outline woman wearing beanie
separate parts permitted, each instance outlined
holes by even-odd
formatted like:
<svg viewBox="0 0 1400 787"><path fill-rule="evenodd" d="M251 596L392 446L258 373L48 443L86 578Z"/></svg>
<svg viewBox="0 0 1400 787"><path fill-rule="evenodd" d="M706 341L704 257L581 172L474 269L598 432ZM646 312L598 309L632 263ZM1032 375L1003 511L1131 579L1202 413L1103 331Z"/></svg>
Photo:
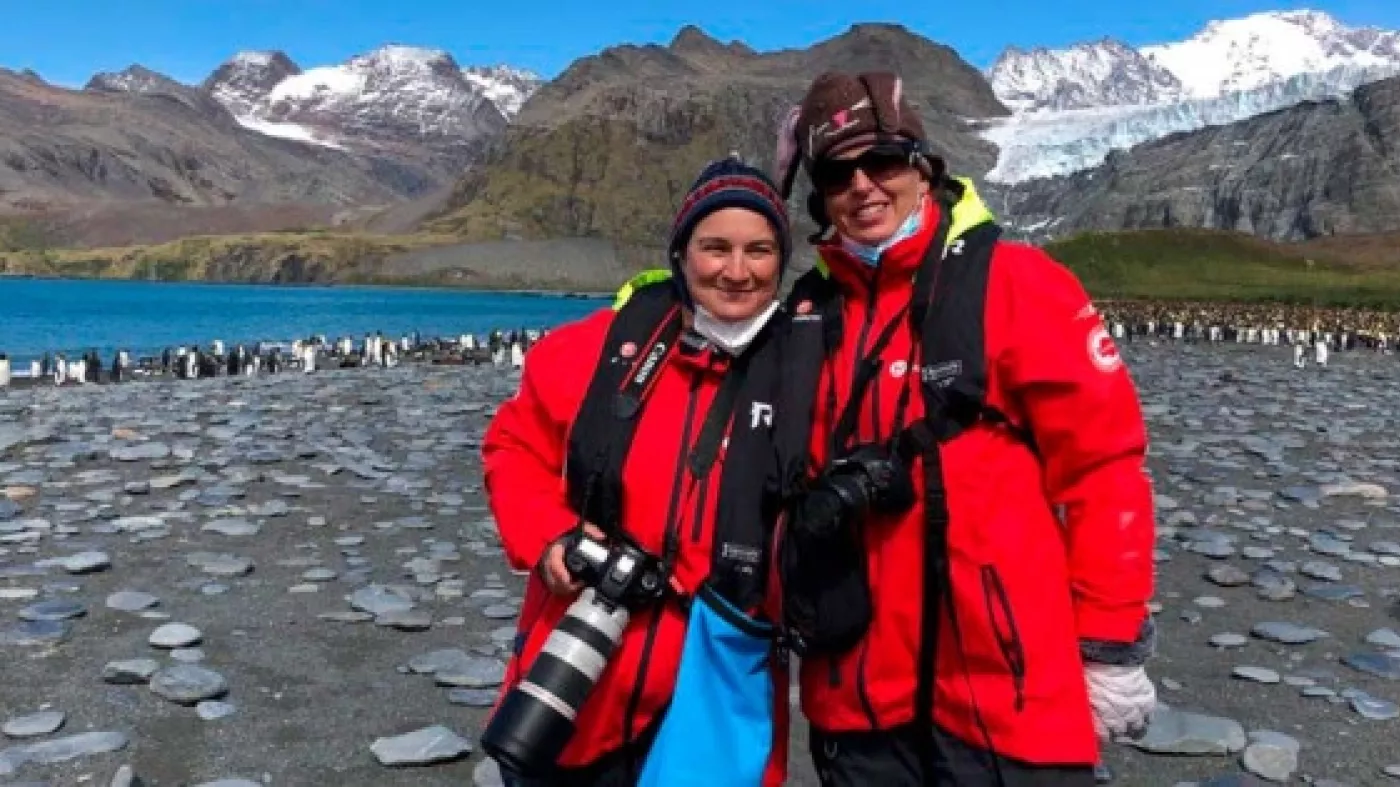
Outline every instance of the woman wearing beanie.
<svg viewBox="0 0 1400 787"><path fill-rule="evenodd" d="M969 181L947 179L897 75L828 73L818 78L784 125L777 156L785 194L800 169L809 175L821 266L794 285L793 310L837 326L822 343L823 369L807 378L794 377L791 398L806 396L813 421L805 498L796 506L782 550L784 614L802 653L801 704L812 725L810 748L823 785L1006 787L1091 784L1102 739L1142 733L1156 696L1142 666L1152 649L1153 507L1144 465L1146 433L1134 384L1087 294L1073 275L1037 248L999 240L999 230Z"/></svg>
<svg viewBox="0 0 1400 787"><path fill-rule="evenodd" d="M618 786L638 784L780 784L785 777L787 677L772 652L767 609L768 547L777 510L767 469L773 464L772 405L776 391L778 286L789 256L788 221L778 190L765 174L732 158L713 163L700 174L675 218L669 242L670 270L644 273L623 288L614 307L550 332L529 351L518 393L499 408L484 437L483 458L489 500L510 565L531 571L502 697L482 742L512 785ZM582 533L607 547L590 553L602 560L631 548L637 560L619 559L614 568L652 567L663 582L613 582L614 574L591 578L568 561ZM685 692L699 685L748 707L718 721L697 719ZM711 665L705 659L741 638L758 668L746 671ZM588 609L610 601L630 612L608 656L608 621ZM721 741L718 728L735 719L759 719L735 740ZM554 732L539 733L542 715Z"/></svg>

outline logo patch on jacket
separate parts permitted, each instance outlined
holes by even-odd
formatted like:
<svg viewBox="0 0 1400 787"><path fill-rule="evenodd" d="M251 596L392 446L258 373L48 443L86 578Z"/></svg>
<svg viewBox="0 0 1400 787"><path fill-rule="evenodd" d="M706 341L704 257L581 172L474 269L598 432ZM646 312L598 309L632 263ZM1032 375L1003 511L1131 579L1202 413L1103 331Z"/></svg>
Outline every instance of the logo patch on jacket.
<svg viewBox="0 0 1400 787"><path fill-rule="evenodd" d="M1089 332L1087 343L1088 354L1094 366L1104 373L1111 373L1122 367L1122 360L1112 339L1101 323Z"/></svg>

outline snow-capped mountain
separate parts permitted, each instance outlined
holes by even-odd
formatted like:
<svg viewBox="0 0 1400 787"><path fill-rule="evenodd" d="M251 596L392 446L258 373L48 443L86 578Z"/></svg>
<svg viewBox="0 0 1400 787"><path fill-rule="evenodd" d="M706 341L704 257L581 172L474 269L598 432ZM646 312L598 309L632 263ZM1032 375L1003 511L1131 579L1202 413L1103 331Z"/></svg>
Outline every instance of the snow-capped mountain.
<svg viewBox="0 0 1400 787"><path fill-rule="evenodd" d="M94 75L84 88L88 90L150 94L174 89L187 89L186 87L164 75L139 65L133 65L119 72L105 72Z"/></svg>
<svg viewBox="0 0 1400 787"><path fill-rule="evenodd" d="M539 81L530 74L506 68L465 70L445 51L390 44L355 57L343 64L302 70L280 53L242 53L223 65L205 84L205 89L228 108L242 124L257 131L337 147L396 147L413 142L453 145L474 143L501 130Z"/></svg>
<svg viewBox="0 0 1400 787"><path fill-rule="evenodd" d="M1234 20L1212 22L1186 42L1144 47L1142 53L1178 77L1192 98L1208 98L1269 86L1301 74L1328 72L1339 67L1383 67L1400 65L1400 32L1368 28L1350 28L1323 12L1293 11L1257 14Z"/></svg>
<svg viewBox="0 0 1400 787"><path fill-rule="evenodd" d="M1182 94L1182 83L1173 73L1120 41L1104 39L1096 42L1079 44L1065 50L1034 49L1027 51L1012 47L1005 51L988 72L992 87L1004 104L1015 111L1061 110L1093 107L1158 103L1176 99Z"/></svg>
<svg viewBox="0 0 1400 787"><path fill-rule="evenodd" d="M999 97L1018 114L990 125L984 136L1002 148L997 165L987 178L1003 184L1070 173L1101 164L1110 150L1123 149L1176 132L1229 123L1310 100L1336 98L1365 83L1400 73L1400 31L1348 27L1319 11L1260 13L1239 19L1213 22L1187 41L1134 49L1116 42L1103 41L1062 50L1008 50L987 73Z"/></svg>

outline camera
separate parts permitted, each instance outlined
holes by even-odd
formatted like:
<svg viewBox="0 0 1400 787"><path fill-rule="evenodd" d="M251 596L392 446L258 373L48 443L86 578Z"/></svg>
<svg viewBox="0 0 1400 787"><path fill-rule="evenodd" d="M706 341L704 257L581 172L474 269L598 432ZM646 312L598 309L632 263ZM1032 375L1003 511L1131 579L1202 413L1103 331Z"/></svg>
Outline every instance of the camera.
<svg viewBox="0 0 1400 787"><path fill-rule="evenodd" d="M897 514L909 510L915 502L915 492L910 469L900 457L886 446L878 444L863 444L831 462L828 468L813 484L805 496L800 515L803 525L815 536L841 525L859 521L871 514Z"/></svg>
<svg viewBox="0 0 1400 787"><path fill-rule="evenodd" d="M606 543L588 537L580 527L565 542L565 566L585 587L547 639L526 677L507 693L480 739L483 748L502 768L526 779L548 774L573 735L576 717L616 648L633 612L661 599L669 585L660 560L623 538Z"/></svg>

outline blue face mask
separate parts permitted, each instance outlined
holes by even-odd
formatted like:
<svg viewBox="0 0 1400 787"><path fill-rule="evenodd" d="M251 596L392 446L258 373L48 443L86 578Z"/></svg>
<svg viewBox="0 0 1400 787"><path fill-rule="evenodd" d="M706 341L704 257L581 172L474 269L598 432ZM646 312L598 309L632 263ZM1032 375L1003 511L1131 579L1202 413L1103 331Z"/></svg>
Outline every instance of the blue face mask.
<svg viewBox="0 0 1400 787"><path fill-rule="evenodd" d="M884 252L899 242L918 233L921 228L924 211L922 200L918 205L889 239L875 246L867 246L843 237L842 243L844 249L871 267L877 267Z"/></svg>

